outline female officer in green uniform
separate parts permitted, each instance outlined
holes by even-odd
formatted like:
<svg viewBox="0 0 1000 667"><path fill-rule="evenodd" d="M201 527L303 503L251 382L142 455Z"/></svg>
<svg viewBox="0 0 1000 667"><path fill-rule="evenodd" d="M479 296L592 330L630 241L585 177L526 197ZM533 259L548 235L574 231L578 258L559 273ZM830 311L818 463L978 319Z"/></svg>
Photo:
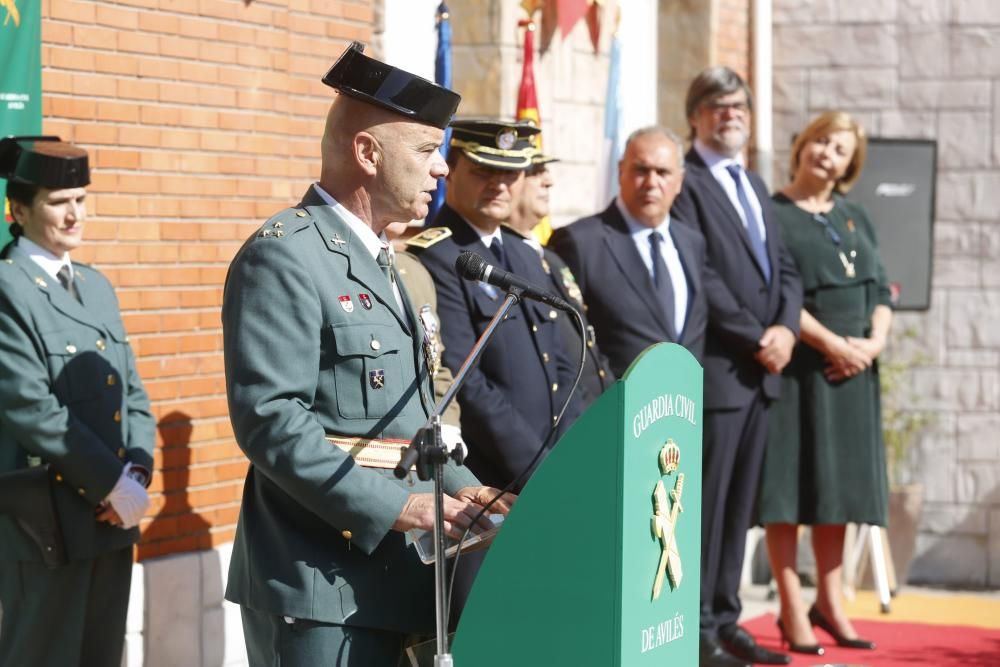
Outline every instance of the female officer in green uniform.
<svg viewBox="0 0 1000 667"><path fill-rule="evenodd" d="M89 171L86 151L51 137L23 137L0 140L0 177L6 178L14 239L0 251L0 440L0 474L49 463L51 492L68 562L49 569L38 547L10 516L0 516L0 665L117 667L121 662L133 558L132 546L139 538L138 524L147 509L155 423L124 330L115 294L107 279L91 267L70 261L70 253L81 244Z"/></svg>

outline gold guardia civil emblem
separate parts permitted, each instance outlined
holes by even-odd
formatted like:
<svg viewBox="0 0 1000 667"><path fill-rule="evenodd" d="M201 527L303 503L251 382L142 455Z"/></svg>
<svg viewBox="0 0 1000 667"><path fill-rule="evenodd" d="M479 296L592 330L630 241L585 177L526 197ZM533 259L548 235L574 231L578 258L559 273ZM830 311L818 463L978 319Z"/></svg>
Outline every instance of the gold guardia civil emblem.
<svg viewBox="0 0 1000 667"><path fill-rule="evenodd" d="M661 552L652 590L652 599L656 601L661 593L665 576L669 578L671 589L675 590L679 587L682 577L682 564L676 540L676 528L682 508L681 501L684 483L684 473L679 473L673 488L668 495L666 488L662 480L658 480L654 488L653 499L654 513L651 520L651 527L654 538L660 541ZM678 470L680 457L680 447L669 438L659 453L658 460L662 474L669 475Z"/></svg>
<svg viewBox="0 0 1000 667"><path fill-rule="evenodd" d="M3 22L4 27L8 24L11 19L13 19L15 28L20 26L20 14L15 0L0 0L0 6L7 10L6 16Z"/></svg>

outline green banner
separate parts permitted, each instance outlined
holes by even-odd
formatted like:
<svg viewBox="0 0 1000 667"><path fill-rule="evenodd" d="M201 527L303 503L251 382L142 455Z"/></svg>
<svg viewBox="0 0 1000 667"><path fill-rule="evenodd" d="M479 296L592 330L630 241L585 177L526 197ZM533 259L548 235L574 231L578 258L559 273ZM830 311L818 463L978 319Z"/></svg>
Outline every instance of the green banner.
<svg viewBox="0 0 1000 667"><path fill-rule="evenodd" d="M41 130L41 25L40 0L0 0L0 63L4 63L0 69L0 136L40 134ZM6 181L0 178L0 196L4 203L5 220L10 221L9 205L6 199ZM0 248L10 239L8 228L5 224L0 227Z"/></svg>

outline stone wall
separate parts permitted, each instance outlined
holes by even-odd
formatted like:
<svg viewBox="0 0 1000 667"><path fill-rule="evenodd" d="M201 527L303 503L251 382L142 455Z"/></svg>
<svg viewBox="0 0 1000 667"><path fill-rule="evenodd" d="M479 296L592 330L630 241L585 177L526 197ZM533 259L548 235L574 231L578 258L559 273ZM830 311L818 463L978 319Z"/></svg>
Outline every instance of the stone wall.
<svg viewBox="0 0 1000 667"><path fill-rule="evenodd" d="M557 31L546 51L542 52L540 35L536 33L535 76L545 151L561 159L551 166L556 184L552 191L552 220L556 227L594 212L599 163L602 147L609 46L617 4L609 1L604 9L599 53L594 52L585 22L581 19L564 40ZM518 0L450 0L448 4L453 27L453 87L463 95L460 116L514 117L522 69L523 29L516 24L526 16ZM655 117L653 93L656 64L651 61L629 65L624 75L626 89L648 69L649 75L642 90L650 94L649 114L635 118L634 125L652 123ZM629 41L630 48L655 50L655 34L651 37L639 34ZM654 6L651 2L636 0L623 8L623 12L643 11ZM649 20L641 22L647 27L655 18L655 9L649 9ZM622 29L634 24L627 17L623 17ZM631 112L637 106L633 98Z"/></svg>
<svg viewBox="0 0 1000 667"><path fill-rule="evenodd" d="M890 349L889 355L918 355L927 361L909 374L914 408L930 411L933 417L910 455L903 479L923 484L925 501L911 581L978 587L1000 587L1000 398L1000 3L986 0L774 0L774 87L775 185L787 182L786 169L790 138L815 114L831 107L846 110L858 117L872 136L936 139L939 144L931 309L924 313L899 313L895 330L914 329L917 338Z"/></svg>

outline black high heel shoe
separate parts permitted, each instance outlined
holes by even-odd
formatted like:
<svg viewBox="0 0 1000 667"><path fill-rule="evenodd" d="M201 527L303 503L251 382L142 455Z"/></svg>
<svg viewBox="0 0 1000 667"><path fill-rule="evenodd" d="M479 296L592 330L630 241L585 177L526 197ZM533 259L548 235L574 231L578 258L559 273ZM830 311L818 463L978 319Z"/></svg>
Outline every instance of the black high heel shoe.
<svg viewBox="0 0 1000 667"><path fill-rule="evenodd" d="M841 634L833 624L818 609L814 604L810 609L808 613L808 618L811 624L820 628L832 637L838 646L846 648L871 650L877 648L874 642L858 638L856 639L850 639Z"/></svg>
<svg viewBox="0 0 1000 667"><path fill-rule="evenodd" d="M793 643L788 635L787 635L780 617L777 617L776 623L781 635L782 642L782 646L787 645L791 652L821 656L824 654L824 649L818 644L806 645Z"/></svg>

